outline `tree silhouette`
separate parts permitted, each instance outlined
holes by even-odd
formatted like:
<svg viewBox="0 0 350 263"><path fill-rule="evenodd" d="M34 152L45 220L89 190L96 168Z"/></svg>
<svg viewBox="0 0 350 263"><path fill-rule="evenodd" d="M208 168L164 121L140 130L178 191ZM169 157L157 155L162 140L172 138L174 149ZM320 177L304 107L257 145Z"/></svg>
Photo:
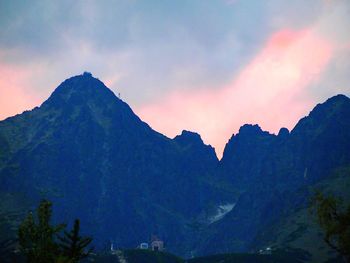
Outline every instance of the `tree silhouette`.
<svg viewBox="0 0 350 263"><path fill-rule="evenodd" d="M21 252L26 256L28 263L34 262L39 263L55 262L55 260L59 255L59 251L58 246L55 241L55 235L59 232L64 228L63 224L55 226L50 225L52 214L52 203L46 200L42 200L37 210L37 214L36 219L31 211L20 225L18 231L18 239Z"/></svg>
<svg viewBox="0 0 350 263"><path fill-rule="evenodd" d="M350 262L350 205L345 209L343 205L342 200L333 196L325 196L320 192L316 192L316 193L312 200L312 208L316 210L317 220L320 226L325 233L324 240L328 245L330 247L338 252L343 258L345 262Z"/></svg>
<svg viewBox="0 0 350 263"><path fill-rule="evenodd" d="M71 259L71 262L78 262L82 259L87 257L92 251L92 249L87 249L88 245L92 242L92 238L88 237L82 237L79 235L80 227L80 222L77 218L74 223L73 229L69 232L65 231L63 236L58 237L61 242L59 245L61 250L61 254L65 257Z"/></svg>
<svg viewBox="0 0 350 263"><path fill-rule="evenodd" d="M58 235L65 228L64 224L54 226L50 224L52 213L52 203L46 200L42 200L36 212L36 217L31 211L20 225L18 231L18 239L20 250L26 258L28 263L75 263L86 257L91 253L92 249L86 249L92 240L90 237L82 237L79 235L80 227L79 219L75 220L74 227L70 232L64 231L63 236Z"/></svg>

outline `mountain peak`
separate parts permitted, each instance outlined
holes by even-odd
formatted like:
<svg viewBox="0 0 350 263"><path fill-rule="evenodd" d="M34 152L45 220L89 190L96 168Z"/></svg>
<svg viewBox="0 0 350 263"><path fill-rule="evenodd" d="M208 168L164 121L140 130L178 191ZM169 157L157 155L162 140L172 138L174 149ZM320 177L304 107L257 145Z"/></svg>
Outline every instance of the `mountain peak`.
<svg viewBox="0 0 350 263"><path fill-rule="evenodd" d="M89 72L84 72L83 74L71 77L62 82L55 90L47 101L45 101L43 105L48 105L56 107L68 104L78 105L92 101L102 104L109 104L117 100L119 100L115 94L111 90L105 86L103 82L96 78Z"/></svg>
<svg viewBox="0 0 350 263"><path fill-rule="evenodd" d="M200 135L198 133L185 130L183 130L181 134L182 135L178 135L173 139L176 141L180 143L185 143L183 144L192 143L198 143L203 144L203 142Z"/></svg>
<svg viewBox="0 0 350 263"><path fill-rule="evenodd" d="M288 129L284 127L283 127L279 130L278 135L279 138L284 138L288 137L289 133L290 133Z"/></svg>
<svg viewBox="0 0 350 263"><path fill-rule="evenodd" d="M350 98L342 94L338 94L326 100L325 102L317 104L311 112L310 115L315 113L316 111L316 114L321 111L331 111L335 110L345 104L350 104Z"/></svg>
<svg viewBox="0 0 350 263"><path fill-rule="evenodd" d="M350 102L350 98L343 94L338 94L334 96L329 98L330 99L327 99L325 103L329 103Z"/></svg>
<svg viewBox="0 0 350 263"><path fill-rule="evenodd" d="M265 131L264 132L258 124L244 124L244 125L240 127L239 132L236 136L238 136L242 138L244 138L248 137L249 138L264 135L271 135L269 132Z"/></svg>
<svg viewBox="0 0 350 263"><path fill-rule="evenodd" d="M295 132L299 130L301 126L302 127L306 125L313 125L315 122L320 124L331 120L337 118L336 116L343 115L348 113L350 108L350 98L342 94L337 95L332 97L326 100L325 102L317 104L312 110L309 115L301 119L297 124L293 130Z"/></svg>
<svg viewBox="0 0 350 263"><path fill-rule="evenodd" d="M238 156L244 156L243 152L244 153L253 152L259 149L259 148L263 148L271 142L276 136L268 132L261 129L259 125L246 124L241 126L237 135L233 134L225 146L222 161L222 163L229 163Z"/></svg>
<svg viewBox="0 0 350 263"><path fill-rule="evenodd" d="M303 118L299 121L291 133L296 134L301 132L305 132L309 130L313 130L317 126L319 131L333 127L336 122L338 127L339 122L343 122L343 120L347 119L350 114L350 98L341 94L339 94L326 100L325 102L317 104L312 110L309 115Z"/></svg>
<svg viewBox="0 0 350 263"><path fill-rule="evenodd" d="M176 136L173 140L182 148L189 152L191 157L191 160L197 159L197 161L202 162L205 160L204 162L210 163L215 166L218 160L216 155L215 150L211 145L205 145L199 133L183 130L181 134Z"/></svg>
<svg viewBox="0 0 350 263"><path fill-rule="evenodd" d="M262 132L263 132L259 125L255 124L255 125L250 124L246 124L242 126L241 126L239 130L239 134L250 134L248 135L258 134Z"/></svg>
<svg viewBox="0 0 350 263"><path fill-rule="evenodd" d="M81 75L84 77L93 77L91 72L83 71L85 72Z"/></svg>

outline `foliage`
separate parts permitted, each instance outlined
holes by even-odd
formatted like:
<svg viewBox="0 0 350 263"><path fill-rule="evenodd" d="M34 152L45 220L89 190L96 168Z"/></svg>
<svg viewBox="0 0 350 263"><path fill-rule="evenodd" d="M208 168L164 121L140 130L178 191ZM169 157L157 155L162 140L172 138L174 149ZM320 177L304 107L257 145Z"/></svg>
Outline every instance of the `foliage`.
<svg viewBox="0 0 350 263"><path fill-rule="evenodd" d="M38 263L54 262L54 261L59 255L59 249L58 245L55 241L55 235L63 229L63 225L52 226L50 222L52 214L52 203L46 200L42 200L37 210L37 217L36 219L31 211L24 220L19 227L18 234L20 249L23 254L25 254L29 263L33 262Z"/></svg>
<svg viewBox="0 0 350 263"><path fill-rule="evenodd" d="M76 218L73 229L69 232L65 231L64 236L60 236L58 237L61 242L60 245L61 252L64 257L71 259L72 263L78 262L82 259L87 257L92 252L92 248L86 251L87 246L91 243L92 239L93 238L87 237L83 237L79 236L80 226L80 221Z"/></svg>
<svg viewBox="0 0 350 263"><path fill-rule="evenodd" d="M324 239L327 244L332 248L342 255L349 263L350 255L350 205L346 208L344 208L342 200L333 196L325 196L320 192L316 192L316 193L312 200L312 208L316 211L317 217L318 222L320 226L325 233Z"/></svg>
<svg viewBox="0 0 350 263"><path fill-rule="evenodd" d="M79 237L79 220L76 220L73 230L69 233L65 232L63 237L59 237L59 233L65 228L65 224L55 225L51 225L52 209L52 203L46 200L42 200L37 210L36 216L35 217L31 211L18 228L18 238L20 250L26 257L28 263L47 263L51 262L62 263L72 263L79 262L80 259L87 256L89 252L84 251L85 247L91 242L91 238ZM61 243L57 242L60 238Z"/></svg>

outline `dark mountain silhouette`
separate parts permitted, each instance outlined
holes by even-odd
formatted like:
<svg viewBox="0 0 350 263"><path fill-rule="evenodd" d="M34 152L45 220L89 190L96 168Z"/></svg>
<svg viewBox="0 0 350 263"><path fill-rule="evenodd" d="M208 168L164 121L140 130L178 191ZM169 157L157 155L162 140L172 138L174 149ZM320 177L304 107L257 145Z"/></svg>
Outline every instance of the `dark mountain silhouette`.
<svg viewBox="0 0 350 263"><path fill-rule="evenodd" d="M262 130L258 125L250 125L246 124L241 127L237 135L233 135L226 145L222 159L220 163L219 171L223 177L234 185L238 184L243 185L250 184L259 179L256 175L262 172L264 161L269 154L272 146L278 139L278 137Z"/></svg>
<svg viewBox="0 0 350 263"><path fill-rule="evenodd" d="M297 209L305 208L312 186L330 178L336 169L350 166L350 99L343 95L338 95L315 107L308 116L302 119L291 132L284 128L276 135L264 131L257 125L244 125L227 143L222 160L218 160L212 147L204 144L199 134L187 131L171 139L155 131L136 116L128 105L121 100L100 81L88 73L65 80L41 106L0 122L0 179L1 215L16 214L20 218L24 210L34 208L40 198L47 198L53 201L56 220L69 222L73 218L80 218L83 230L94 237L95 246L100 247L112 241L119 247L134 247L154 234L162 238L170 251L184 255L196 254L201 255L222 252L243 252L255 250L271 241L266 236L271 225L277 224L283 218L291 217ZM14 229L19 220L6 220L1 217L0 224L1 235L12 235L7 229Z"/></svg>
<svg viewBox="0 0 350 263"><path fill-rule="evenodd" d="M198 134L186 132L172 140L156 132L138 118L128 105L115 96L102 82L87 73L65 80L42 105L35 109L5 120L0 123L1 152L0 175L2 193L22 193L35 204L42 196L53 201L57 220L68 222L71 218L81 218L83 228L92 235L97 244L102 244L111 240L122 247L133 247L146 240L154 233L167 241L167 245L176 251L176 244L186 237L186 225L205 209L208 203L220 201L221 193L210 184L213 172L218 162L213 148L204 144Z"/></svg>
<svg viewBox="0 0 350 263"><path fill-rule="evenodd" d="M224 156L219 165L218 174L238 189L239 193L234 209L221 220L202 232L200 237L195 246L200 254L235 251L249 251L258 249L257 245L263 245L256 239L260 232L264 232L269 235L266 230L283 218L290 216L298 209L306 207L312 194L312 186L325 179L330 179L337 169L350 166L350 105L350 99L342 94L328 99L325 103L317 105L308 116L300 120L294 129L289 133L287 129L282 128L277 136L264 132L256 125L244 125L237 134L230 139L225 148ZM350 174L346 172L343 176L350 178ZM335 194L345 195L344 190ZM313 220L310 216L303 220ZM274 238L270 235L269 242ZM283 233L283 228L278 230Z"/></svg>

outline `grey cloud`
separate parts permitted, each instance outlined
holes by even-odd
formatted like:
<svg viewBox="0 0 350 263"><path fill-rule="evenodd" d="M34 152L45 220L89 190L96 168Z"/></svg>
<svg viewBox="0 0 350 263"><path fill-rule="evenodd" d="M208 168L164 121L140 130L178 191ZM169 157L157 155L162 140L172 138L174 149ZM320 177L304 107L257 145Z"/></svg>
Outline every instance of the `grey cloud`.
<svg viewBox="0 0 350 263"><path fill-rule="evenodd" d="M65 77L79 73L84 70L89 70L102 79L117 77L118 81L111 88L122 92L125 98L133 105L147 103L174 89L193 89L203 87L216 87L227 83L258 52L273 31L286 27L299 28L316 23L325 10L318 0L303 1L262 0L236 1L232 2L204 0L180 1L163 0L141 1L132 0L70 1L65 0L59 1L2 1L0 3L0 49L15 51L1 57L8 63L20 64L29 67L34 64L44 64L42 75L33 77L32 86L42 90L46 80L50 89ZM46 79L35 82L40 78Z"/></svg>

